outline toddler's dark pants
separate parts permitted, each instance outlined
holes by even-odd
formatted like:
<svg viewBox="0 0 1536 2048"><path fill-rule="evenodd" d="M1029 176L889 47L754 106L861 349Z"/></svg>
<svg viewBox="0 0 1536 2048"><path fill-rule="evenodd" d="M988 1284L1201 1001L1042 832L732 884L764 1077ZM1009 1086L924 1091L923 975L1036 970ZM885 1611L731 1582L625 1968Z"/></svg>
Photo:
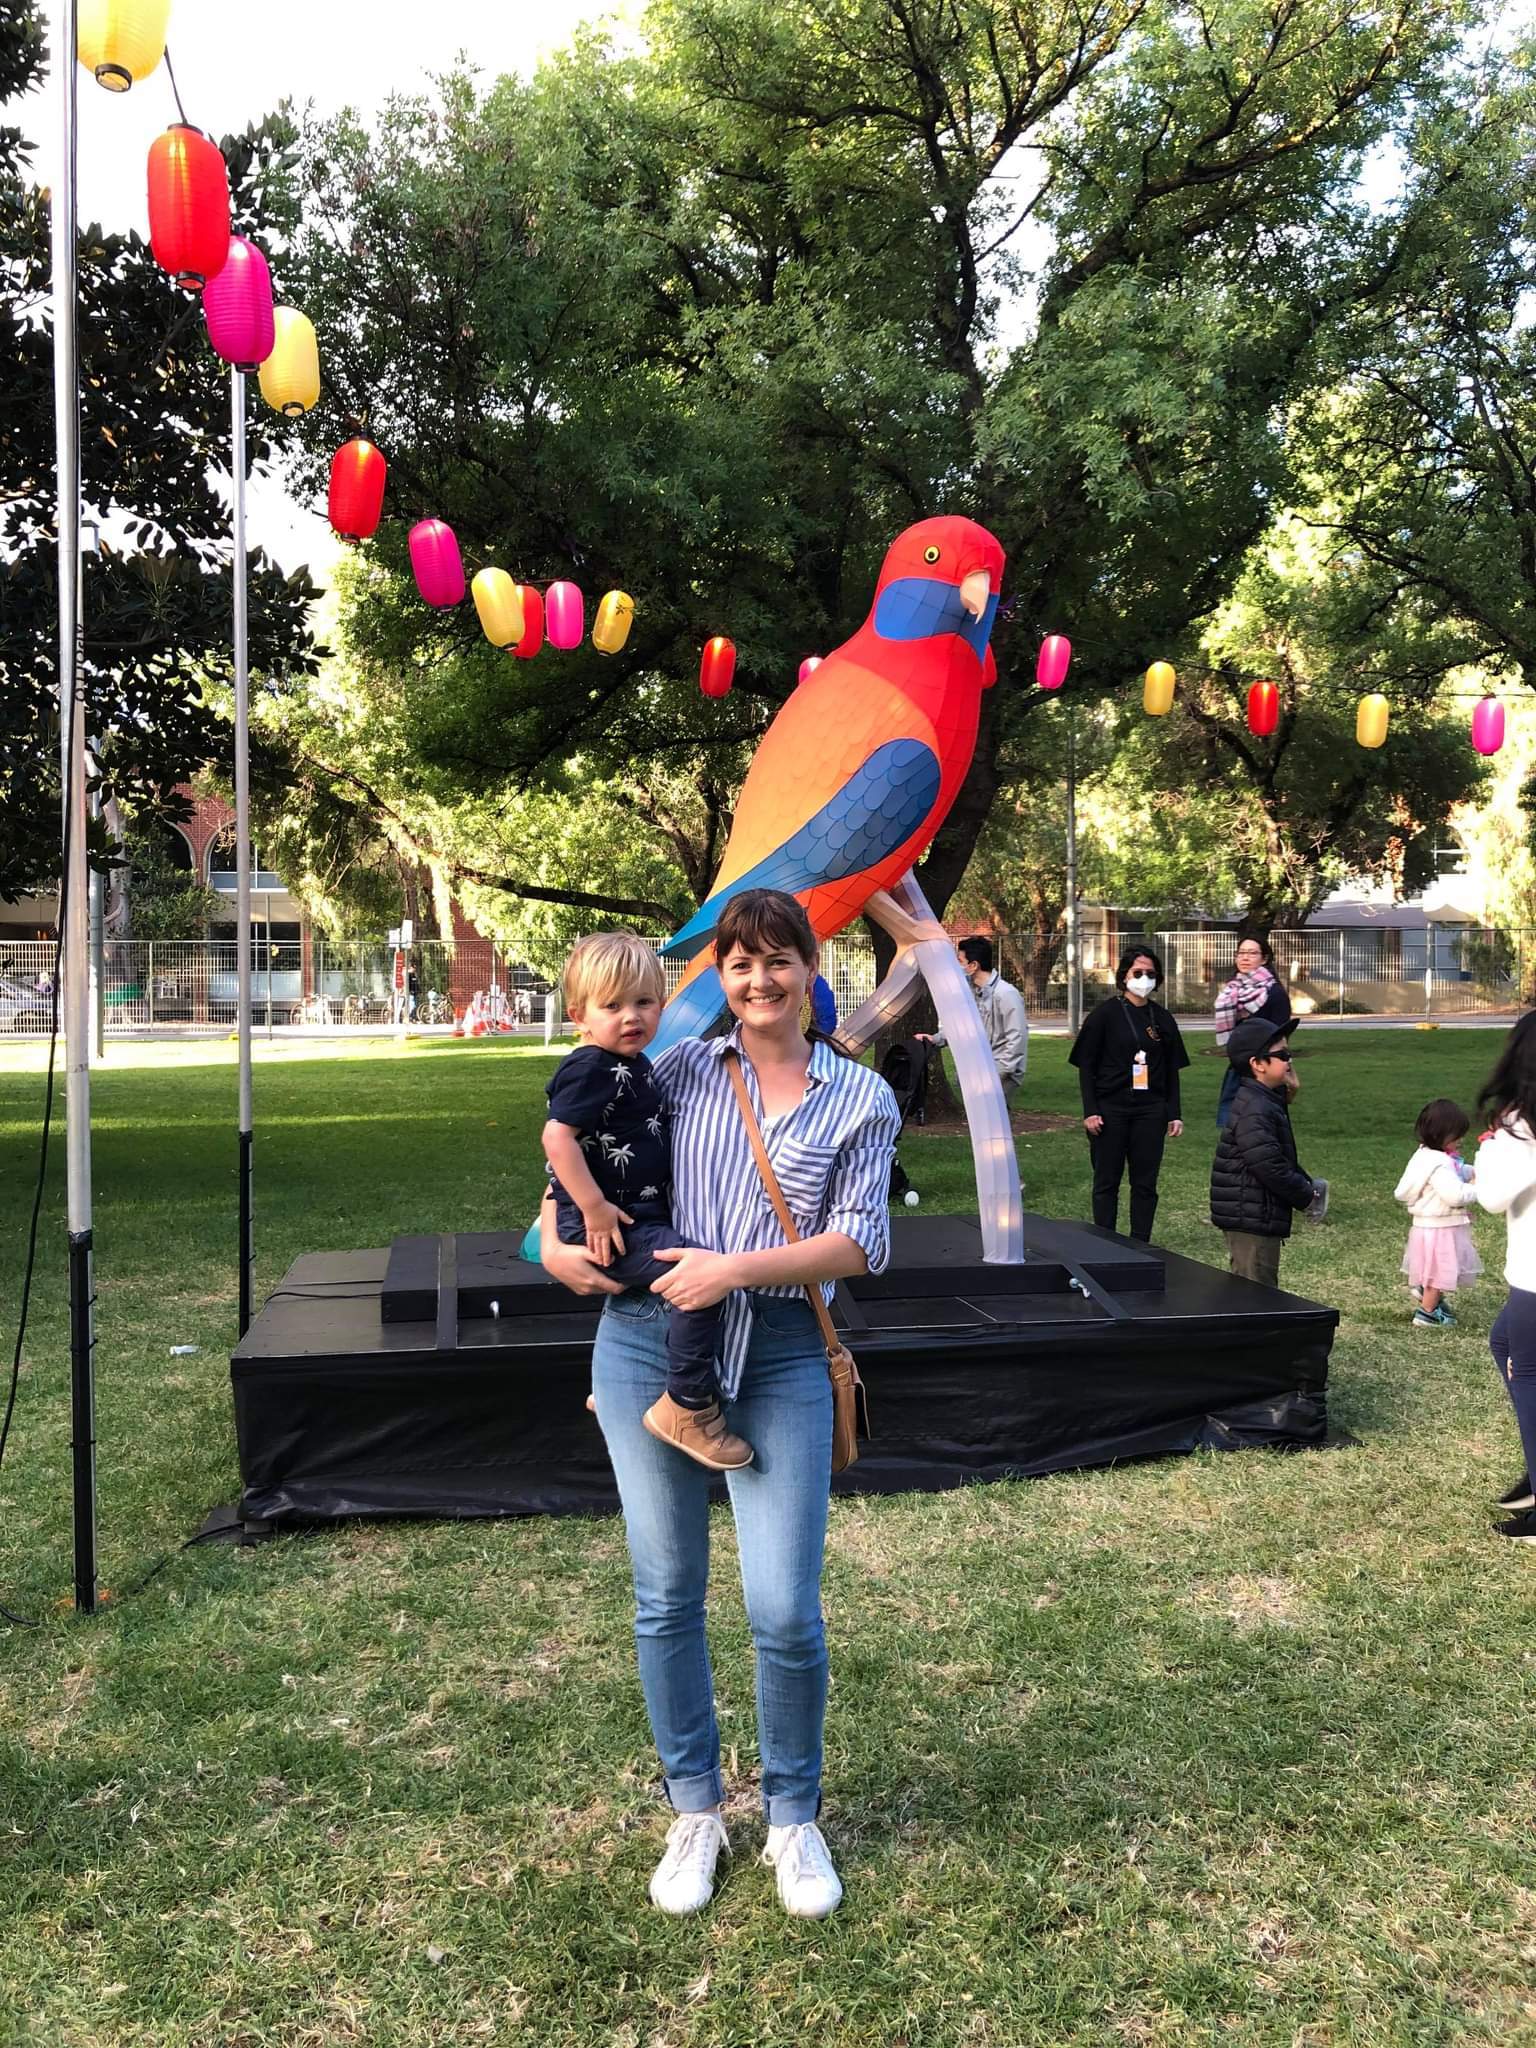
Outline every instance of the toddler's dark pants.
<svg viewBox="0 0 1536 2048"><path fill-rule="evenodd" d="M715 1362L717 1333L724 1302L700 1310L670 1310L667 1320L667 1393L682 1407L697 1410L709 1406L718 1396ZM656 1258L657 1251L690 1247L669 1222L637 1222L621 1226L626 1250L604 1269L606 1275L632 1290L646 1289L673 1269L672 1263ZM571 1209L571 1221L559 1204L558 1231L562 1243L585 1244L585 1226L578 1210Z"/></svg>

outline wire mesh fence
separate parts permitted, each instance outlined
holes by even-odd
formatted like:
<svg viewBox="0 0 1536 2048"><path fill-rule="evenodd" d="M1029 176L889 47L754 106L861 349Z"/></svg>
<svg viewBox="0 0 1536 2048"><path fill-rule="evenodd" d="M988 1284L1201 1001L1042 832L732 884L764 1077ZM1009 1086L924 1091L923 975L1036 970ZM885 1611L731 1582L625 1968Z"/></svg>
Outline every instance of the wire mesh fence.
<svg viewBox="0 0 1536 2048"><path fill-rule="evenodd" d="M382 939L330 941L311 936L268 942L258 926L251 939L252 1025L271 1032L346 1031L410 1024L419 1029L551 1030L562 1022L558 993L544 977L489 940L425 940L400 955ZM1432 924L1416 929L1305 928L1271 933L1276 969L1298 1015L1447 1015L1512 1012L1536 996L1536 932ZM237 1018L237 941L107 941L103 949L99 1000L107 1034L230 1032ZM1165 1001L1183 1016L1208 1014L1233 970L1234 934L1201 930L1085 935L1085 1001L1090 1004L1112 988L1114 960L1123 946L1145 938L1165 960ZM46 1034L57 954L54 941L0 941L0 1034ZM999 969L1023 992L1030 1016L1046 1019L1066 1014L1066 959L1059 945L1040 957L1027 937L995 935ZM821 967L841 1016L856 1008L876 986L875 954L867 937L844 933L822 948ZM669 992L682 978L684 963L665 962Z"/></svg>

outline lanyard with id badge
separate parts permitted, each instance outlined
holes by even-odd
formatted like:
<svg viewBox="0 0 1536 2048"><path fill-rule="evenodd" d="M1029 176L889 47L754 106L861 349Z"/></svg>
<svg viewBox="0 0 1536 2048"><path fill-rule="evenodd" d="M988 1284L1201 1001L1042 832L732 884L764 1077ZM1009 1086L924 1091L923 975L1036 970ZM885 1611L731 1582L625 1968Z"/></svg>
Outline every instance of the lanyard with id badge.
<svg viewBox="0 0 1536 2048"><path fill-rule="evenodd" d="M1136 1048L1131 1065L1131 1086L1134 1093L1147 1093L1150 1087L1148 1051L1141 1045L1140 1037L1129 1005L1122 1001L1121 1009ZM1159 1035L1155 1026L1149 1023L1146 1033L1147 1039L1156 1041Z"/></svg>

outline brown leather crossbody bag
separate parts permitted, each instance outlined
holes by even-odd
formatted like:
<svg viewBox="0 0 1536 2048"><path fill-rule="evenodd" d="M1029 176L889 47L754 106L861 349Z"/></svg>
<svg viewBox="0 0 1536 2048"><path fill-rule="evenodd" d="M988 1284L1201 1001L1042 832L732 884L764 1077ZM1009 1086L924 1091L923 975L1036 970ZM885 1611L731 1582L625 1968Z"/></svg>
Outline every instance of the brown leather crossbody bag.
<svg viewBox="0 0 1536 2048"><path fill-rule="evenodd" d="M832 1471L837 1474L850 1468L858 1458L858 1438L870 1436L866 1393L853 1356L840 1339L826 1307L819 1285L812 1283L804 1291L815 1315L825 1347L833 1399ZM736 1053L729 1049L722 1055L762 1181L789 1244L801 1241L764 1143Z"/></svg>

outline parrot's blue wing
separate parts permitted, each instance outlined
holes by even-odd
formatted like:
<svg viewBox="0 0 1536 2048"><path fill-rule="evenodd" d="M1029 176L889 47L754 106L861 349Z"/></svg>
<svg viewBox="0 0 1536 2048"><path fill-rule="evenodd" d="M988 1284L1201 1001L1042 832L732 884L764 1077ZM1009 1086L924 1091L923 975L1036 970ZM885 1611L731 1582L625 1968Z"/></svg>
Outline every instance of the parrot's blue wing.
<svg viewBox="0 0 1536 2048"><path fill-rule="evenodd" d="M792 894L864 872L894 852L919 829L937 801L941 784L940 762L930 746L913 738L886 742L875 750L835 796L780 847L709 900L661 950L665 954L695 955L710 940L725 903L747 889L776 889Z"/></svg>
<svg viewBox="0 0 1536 2048"><path fill-rule="evenodd" d="M687 1037L702 1035L715 1020L726 1004L718 972L710 966L664 1007L656 1036L646 1049L647 1056L653 1060L672 1045Z"/></svg>

